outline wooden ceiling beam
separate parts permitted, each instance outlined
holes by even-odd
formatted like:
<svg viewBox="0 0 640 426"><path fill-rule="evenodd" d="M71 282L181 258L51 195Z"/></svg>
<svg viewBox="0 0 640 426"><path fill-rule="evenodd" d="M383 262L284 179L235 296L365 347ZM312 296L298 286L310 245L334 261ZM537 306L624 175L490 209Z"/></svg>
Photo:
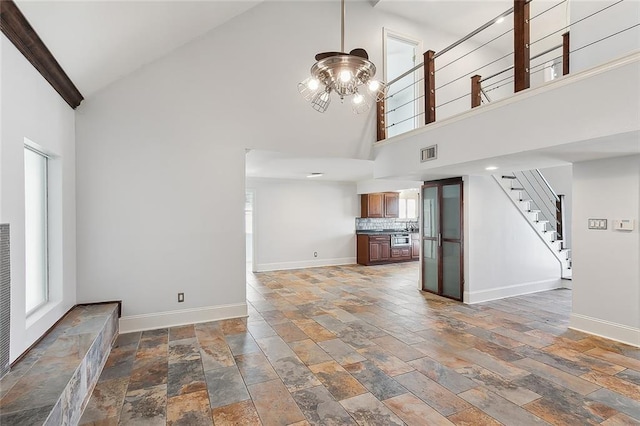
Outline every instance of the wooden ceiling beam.
<svg viewBox="0 0 640 426"><path fill-rule="evenodd" d="M35 68L73 109L77 108L84 98L76 87L19 9L13 0L0 0L0 30L16 47Z"/></svg>

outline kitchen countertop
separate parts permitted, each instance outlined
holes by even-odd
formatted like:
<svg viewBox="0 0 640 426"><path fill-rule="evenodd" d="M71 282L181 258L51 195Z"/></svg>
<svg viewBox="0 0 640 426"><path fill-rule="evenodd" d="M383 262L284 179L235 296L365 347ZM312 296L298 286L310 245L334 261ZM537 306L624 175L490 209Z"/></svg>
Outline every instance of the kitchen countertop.
<svg viewBox="0 0 640 426"><path fill-rule="evenodd" d="M414 231L400 230L357 230L355 235L381 235L404 234L409 234L416 233L420 232L418 230Z"/></svg>

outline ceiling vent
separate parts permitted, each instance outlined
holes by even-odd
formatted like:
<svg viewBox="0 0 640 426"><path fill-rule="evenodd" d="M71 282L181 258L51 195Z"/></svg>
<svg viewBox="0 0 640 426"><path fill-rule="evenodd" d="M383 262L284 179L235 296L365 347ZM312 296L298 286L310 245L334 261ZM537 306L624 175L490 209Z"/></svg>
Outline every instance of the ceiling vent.
<svg viewBox="0 0 640 426"><path fill-rule="evenodd" d="M433 145L428 147L421 149L421 162L424 162L436 159L437 157L437 145Z"/></svg>

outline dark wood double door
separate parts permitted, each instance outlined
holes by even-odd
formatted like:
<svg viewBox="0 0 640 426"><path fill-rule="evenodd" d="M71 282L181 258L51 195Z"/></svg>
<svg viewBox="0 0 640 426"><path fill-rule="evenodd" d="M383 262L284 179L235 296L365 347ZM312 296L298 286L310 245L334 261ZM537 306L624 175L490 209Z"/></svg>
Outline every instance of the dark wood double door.
<svg viewBox="0 0 640 426"><path fill-rule="evenodd" d="M463 183L461 178L457 178L429 182L425 182L422 188L422 275L422 289L440 295L457 300L462 300L464 283L463 274Z"/></svg>

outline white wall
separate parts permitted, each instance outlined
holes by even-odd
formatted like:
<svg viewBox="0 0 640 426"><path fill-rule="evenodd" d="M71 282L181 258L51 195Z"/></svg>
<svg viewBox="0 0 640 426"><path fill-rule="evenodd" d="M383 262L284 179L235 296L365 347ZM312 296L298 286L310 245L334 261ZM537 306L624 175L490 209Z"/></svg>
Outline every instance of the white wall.
<svg viewBox="0 0 640 426"><path fill-rule="evenodd" d="M561 287L560 275L561 271L559 262L532 228L516 207L492 177L468 176L465 180L465 237L466 277L464 302L473 303Z"/></svg>
<svg viewBox="0 0 640 426"><path fill-rule="evenodd" d="M76 303L76 248L75 157L74 112L46 81L2 34L1 41L2 61L1 85L2 91L0 180L1 186L0 223L11 223L11 358L12 362ZM26 137L52 158L49 164L49 260L50 302L34 313L27 319L25 315L25 242L24 149Z"/></svg>
<svg viewBox="0 0 640 426"><path fill-rule="evenodd" d="M571 240L572 210L573 212L572 203L573 203L572 188L573 181L572 176L572 165L554 167L541 169L540 170L542 174L556 193L559 195L564 195L564 210L563 239L565 248L572 248Z"/></svg>
<svg viewBox="0 0 640 426"><path fill-rule="evenodd" d="M255 201L254 205L255 223L254 235L256 248L256 270L261 271L344 264L354 264L356 260L355 219L359 214L359 201L355 184L328 182L269 179L249 179L246 188L255 190ZM314 257L316 251L318 256Z"/></svg>
<svg viewBox="0 0 640 426"><path fill-rule="evenodd" d="M627 0L614 5L617 0L593 0L587 1L573 0L570 5L572 25L570 29L571 45L571 51L581 48L634 25L638 23L640 16L640 0ZM586 69L640 49L640 27L637 27L591 45L571 54L570 59L570 69L572 73ZM587 17L601 10L603 11L592 16Z"/></svg>
<svg viewBox="0 0 640 426"><path fill-rule="evenodd" d="M80 302L123 299L124 330L166 325L180 321L186 308L200 312L202 320L215 318L219 306L232 306L236 316L245 313L244 170L245 147L319 156L369 159L375 135L374 112L358 116L336 98L325 115L317 113L297 94L297 83L307 77L316 53L339 48L340 12L339 2L275 2L263 3L184 47L116 82L83 102L77 113L78 165L78 269ZM443 47L449 40L408 22L373 9L368 2L349 2L347 23L346 48L365 47L374 63L380 64L382 56L382 27L397 28ZM185 292L186 302L177 305L176 292ZM294 257L271 259L275 262L300 260Z"/></svg>
<svg viewBox="0 0 640 426"><path fill-rule="evenodd" d="M573 164L573 193L574 199L573 222L573 310L571 321L573 327L592 333L640 346L640 233L638 229L640 216L640 155L577 163ZM613 219L634 219L635 229L629 232L616 231L611 228ZM588 218L608 219L608 230L587 230Z"/></svg>

